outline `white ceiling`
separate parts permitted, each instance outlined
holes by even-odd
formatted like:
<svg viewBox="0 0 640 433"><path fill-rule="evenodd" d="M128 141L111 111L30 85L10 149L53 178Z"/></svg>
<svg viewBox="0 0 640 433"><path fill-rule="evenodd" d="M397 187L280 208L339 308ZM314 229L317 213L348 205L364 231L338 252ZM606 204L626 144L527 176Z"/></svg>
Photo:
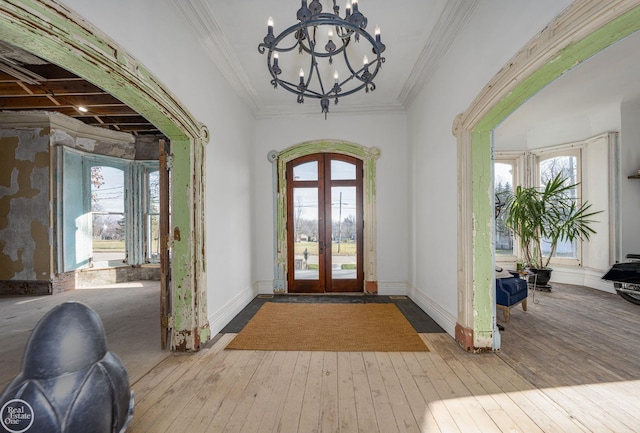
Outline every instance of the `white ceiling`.
<svg viewBox="0 0 640 433"><path fill-rule="evenodd" d="M537 143L543 135L553 134L557 137L563 137L563 128L567 130L575 127L588 128L599 128L614 127L620 114L620 106L622 102L640 99L640 32L636 32L583 62L564 74L540 91L508 117L496 130L494 136L495 150L535 148ZM592 130L593 135L604 132L604 130ZM578 137L570 140L584 139L589 137Z"/></svg>
<svg viewBox="0 0 640 433"><path fill-rule="evenodd" d="M376 90L368 93L362 92L342 98L337 106L331 105L330 112L361 112L405 109L420 88L444 55L473 10L478 0L407 0L399 2L359 0L359 9L368 19L367 29L371 34L376 25L380 25L383 41L387 48L384 54L386 61L375 80ZM275 34L296 23L296 13L302 3L298 0L279 1L247 0L236 2L225 0L173 0L176 6L189 22L224 75L257 116L287 115L304 112L320 113L320 102L315 99L307 99L304 104L297 104L295 95L282 89L274 89L266 65L266 54L260 55L257 48L266 34L268 17L273 17ZM332 1L322 0L323 12L332 11ZM347 1L338 0L342 16ZM283 74L297 74L298 68L288 72L283 68Z"/></svg>
<svg viewBox="0 0 640 433"><path fill-rule="evenodd" d="M406 0L399 2L359 0L359 9L369 20L368 30L372 33L377 23L381 28L386 60L375 81L377 89L369 93L361 92L341 99L339 105L330 107L331 113L405 110L431 75L469 18L479 0ZM288 116L299 113L320 113L320 101L307 98L304 104L297 104L295 95L282 89L274 89L266 65L266 54L260 55L257 48L265 36L267 17L273 17L275 34L296 23L296 13L300 6L300 0L275 1L247 0L236 2L225 0L172 0L190 24L225 77L257 117L270 116ZM598 110L617 110L622 101L640 98L640 61L636 55L640 46L640 35L633 35L614 45L565 74L534 96L502 123L495 131L496 149L526 147L528 138L544 127L557 127L565 122L586 122ZM332 0L321 0L325 12L332 10ZM344 10L346 0L338 0L337 4Z"/></svg>

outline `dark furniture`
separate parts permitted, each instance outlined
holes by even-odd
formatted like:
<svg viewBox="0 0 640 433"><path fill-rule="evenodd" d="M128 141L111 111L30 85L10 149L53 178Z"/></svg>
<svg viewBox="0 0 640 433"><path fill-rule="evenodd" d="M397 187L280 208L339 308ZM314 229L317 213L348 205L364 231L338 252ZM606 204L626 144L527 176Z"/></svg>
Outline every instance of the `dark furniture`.
<svg viewBox="0 0 640 433"><path fill-rule="evenodd" d="M528 291L527 280L520 278L517 274L509 278L496 278L496 302L497 308L503 309L505 322L509 322L510 318L510 308L521 303L524 311L527 311L527 303Z"/></svg>

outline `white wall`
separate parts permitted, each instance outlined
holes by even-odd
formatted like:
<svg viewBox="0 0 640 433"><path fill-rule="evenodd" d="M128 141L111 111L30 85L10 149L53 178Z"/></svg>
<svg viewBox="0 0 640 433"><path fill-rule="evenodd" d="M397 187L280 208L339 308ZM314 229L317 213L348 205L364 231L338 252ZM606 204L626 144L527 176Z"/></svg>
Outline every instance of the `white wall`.
<svg viewBox="0 0 640 433"><path fill-rule="evenodd" d="M64 0L66 4L121 45L156 76L189 110L197 119L207 125L212 136L207 148L206 165L207 174L206 191L206 248L208 295L208 313L213 334L217 333L254 296L251 257L252 246L251 219L252 211L251 192L252 186L251 157L254 120L250 113L224 80L179 12L170 0L150 0L144 1L114 0L110 1Z"/></svg>
<svg viewBox="0 0 640 433"><path fill-rule="evenodd" d="M381 155L377 162L378 272L379 290L381 294L396 292L406 294L408 271L410 234L408 228L409 217L407 210L409 206L406 114L400 112L365 115L340 114L336 108L329 115L327 120L320 114L305 117L261 119L257 121L254 157L255 202L256 210L254 223L255 241L255 276L262 292L272 287L274 275L272 165L267 159L268 152L272 150L280 151L306 141L325 139L344 140L368 147L380 147Z"/></svg>
<svg viewBox="0 0 640 433"><path fill-rule="evenodd" d="M621 145L620 190L621 258L625 257L628 253L640 254L640 179L627 179L629 175L639 174L640 166L640 100L624 102L621 107L621 128L620 141Z"/></svg>
<svg viewBox="0 0 640 433"><path fill-rule="evenodd" d="M457 184L456 143L451 131L453 120L457 114L464 112L480 91L508 60L564 8L569 5L570 1L547 0L532 2L525 0L509 1L479 2L469 23L437 70L410 107L408 121L409 156L412 163L412 238L410 280L413 298L449 332L453 335L457 314Z"/></svg>

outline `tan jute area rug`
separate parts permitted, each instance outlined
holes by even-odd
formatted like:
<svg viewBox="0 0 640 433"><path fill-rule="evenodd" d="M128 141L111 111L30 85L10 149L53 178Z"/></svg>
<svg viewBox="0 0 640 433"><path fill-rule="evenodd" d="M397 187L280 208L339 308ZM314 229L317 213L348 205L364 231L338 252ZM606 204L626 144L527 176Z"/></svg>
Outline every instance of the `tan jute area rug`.
<svg viewBox="0 0 640 433"><path fill-rule="evenodd" d="M264 304L237 336L227 345L226 349L277 351L385 352L408 352L429 351L422 339L394 304L317 304L295 303L273 303L269 302Z"/></svg>

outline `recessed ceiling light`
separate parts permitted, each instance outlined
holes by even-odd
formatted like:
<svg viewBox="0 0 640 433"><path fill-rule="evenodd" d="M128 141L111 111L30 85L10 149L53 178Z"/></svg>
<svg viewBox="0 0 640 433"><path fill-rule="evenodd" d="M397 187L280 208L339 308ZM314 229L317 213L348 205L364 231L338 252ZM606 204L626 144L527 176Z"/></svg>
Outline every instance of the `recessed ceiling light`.
<svg viewBox="0 0 640 433"><path fill-rule="evenodd" d="M77 109L79 112L84 113L88 112L88 109L86 107L82 106L78 106Z"/></svg>

